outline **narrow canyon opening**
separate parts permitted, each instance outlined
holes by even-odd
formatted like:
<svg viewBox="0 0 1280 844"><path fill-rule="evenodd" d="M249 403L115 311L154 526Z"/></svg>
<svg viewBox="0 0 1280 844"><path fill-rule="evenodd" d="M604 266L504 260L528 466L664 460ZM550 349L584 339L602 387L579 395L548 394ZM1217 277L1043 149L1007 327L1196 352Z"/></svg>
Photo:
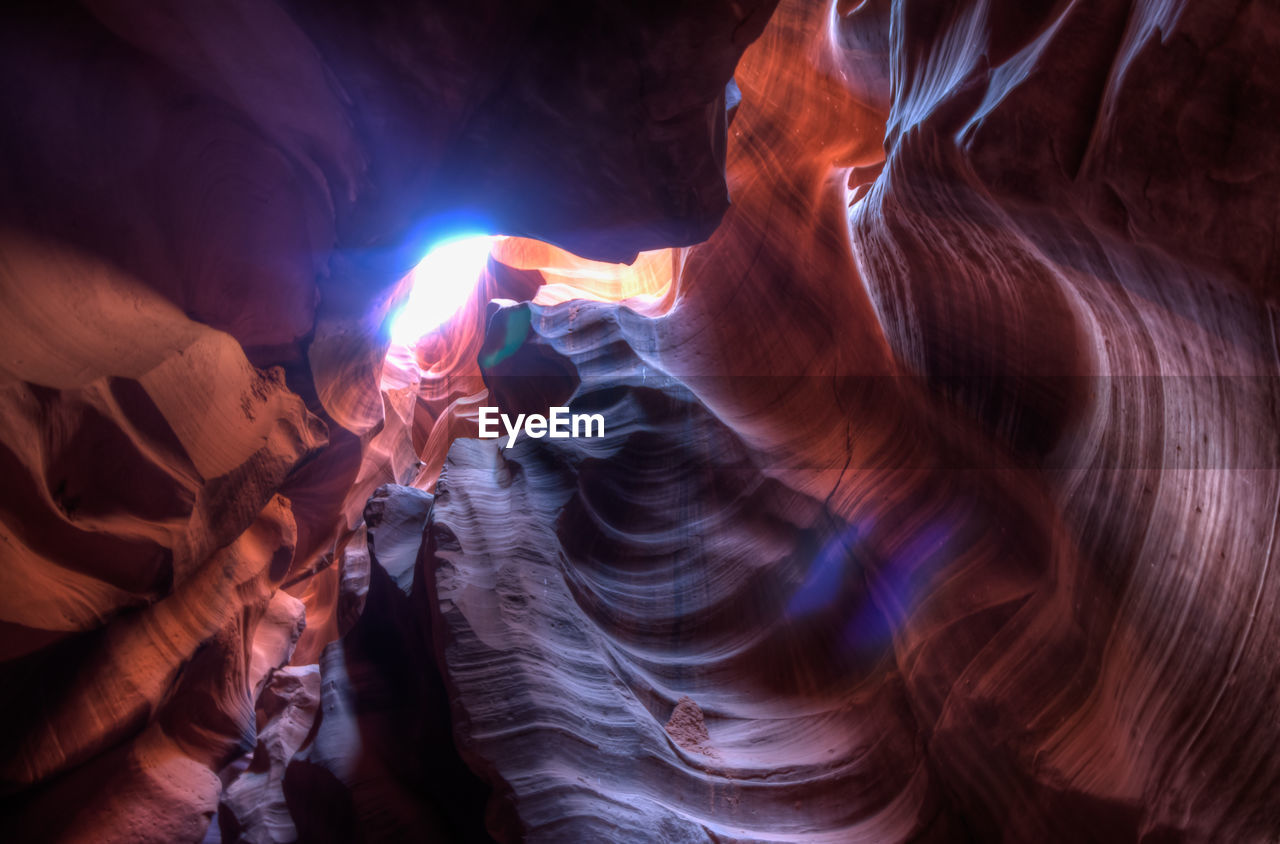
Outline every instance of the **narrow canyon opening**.
<svg viewBox="0 0 1280 844"><path fill-rule="evenodd" d="M673 285L682 256L681 249L661 249L639 253L631 263L593 261L538 240L502 235L468 235L443 239L441 247L433 247L400 284L408 289L404 303L390 312L390 343L382 367L380 384L384 405L412 430L413 466L396 474L403 482L432 491L450 444L458 435L476 436L477 409L497 402L485 380L481 366L488 364L492 378L504 378L498 359L509 356L528 335L490 338L496 347L486 356L484 348L493 302L526 303L543 308L570 302L613 302L635 313L658 317L674 303ZM555 375L523 365L514 377L538 394L545 390L566 400L573 388L555 388ZM552 403L535 401L531 407L545 414Z"/></svg>

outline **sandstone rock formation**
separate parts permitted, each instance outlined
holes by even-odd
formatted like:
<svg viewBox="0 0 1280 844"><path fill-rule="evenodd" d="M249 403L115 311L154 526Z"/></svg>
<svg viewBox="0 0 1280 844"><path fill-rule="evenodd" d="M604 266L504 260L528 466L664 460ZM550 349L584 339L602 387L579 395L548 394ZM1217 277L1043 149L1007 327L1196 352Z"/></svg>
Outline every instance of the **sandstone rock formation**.
<svg viewBox="0 0 1280 844"><path fill-rule="evenodd" d="M695 3L530 3L57 0L6 9L0 38L0 566L0 838L7 841L1270 842L1280 838L1280 603L1273 558L1279 501L1280 12L1271 3L717 0ZM476 229L500 235L466 305L414 345L389 344L388 327L424 249L444 236ZM480 440L479 407L529 413L560 405L605 417L602 438Z"/></svg>

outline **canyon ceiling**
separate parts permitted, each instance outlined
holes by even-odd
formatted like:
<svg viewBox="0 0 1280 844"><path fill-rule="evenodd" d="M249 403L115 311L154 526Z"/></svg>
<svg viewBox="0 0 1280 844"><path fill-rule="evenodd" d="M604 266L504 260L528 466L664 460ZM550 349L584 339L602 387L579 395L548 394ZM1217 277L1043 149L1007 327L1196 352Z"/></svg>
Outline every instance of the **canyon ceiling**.
<svg viewBox="0 0 1280 844"><path fill-rule="evenodd" d="M1280 841L1280 577L1274 559L1280 492L1280 7L1269 0L702 0L687 2L337 0L58 0L8 4L0 38L0 840L76 842L1247 842ZM464 306L418 342L391 344L389 327L431 245L464 231L501 235ZM476 421L482 406L529 414L559 405L605 418L602 438L481 440Z"/></svg>

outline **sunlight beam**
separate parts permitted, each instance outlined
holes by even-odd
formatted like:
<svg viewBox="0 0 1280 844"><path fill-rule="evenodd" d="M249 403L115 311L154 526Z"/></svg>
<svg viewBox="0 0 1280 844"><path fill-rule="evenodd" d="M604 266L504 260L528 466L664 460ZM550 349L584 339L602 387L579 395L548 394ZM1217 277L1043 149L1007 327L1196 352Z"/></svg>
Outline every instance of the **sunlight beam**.
<svg viewBox="0 0 1280 844"><path fill-rule="evenodd" d="M412 345L445 322L463 306L472 294L488 259L494 235L467 235L448 239L435 245L411 272L411 290L407 302L392 319L390 330L392 343L402 345Z"/></svg>

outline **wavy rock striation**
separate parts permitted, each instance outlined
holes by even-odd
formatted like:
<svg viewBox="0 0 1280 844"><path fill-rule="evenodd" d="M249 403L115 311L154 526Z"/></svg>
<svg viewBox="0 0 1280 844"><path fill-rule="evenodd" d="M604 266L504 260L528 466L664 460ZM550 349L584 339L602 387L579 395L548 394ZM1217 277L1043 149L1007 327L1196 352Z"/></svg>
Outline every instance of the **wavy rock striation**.
<svg viewBox="0 0 1280 844"><path fill-rule="evenodd" d="M610 434L602 441L455 442L440 483L432 528L444 671L458 698L457 739L530 839L1271 841L1277 830L1275 696L1274 534L1280 494L1275 417L1274 236L1256 237L1255 220L1274 220L1274 146L1252 141L1229 153L1226 127L1248 122L1240 138L1271 138L1276 122L1250 110L1272 95L1247 64L1278 31L1273 14L1254 3L1231 9L1067 5L1031 13L979 2L952 9L867 3L825 19L801 4L784 4L735 72L741 91L726 159L735 205L709 243L686 250L671 312L657 321L617 306L532 307L522 344L486 378L499 404L506 384L561 363L575 403L605 410ZM1209 88L1259 95L1240 112L1206 92ZM1239 190L1209 189L1201 172L1235 171ZM1238 214L1252 217L1228 238L1207 234ZM875 66L874 46L886 46L884 75L841 72ZM1221 144L1191 125L1224 126ZM505 337L518 309L488 329Z"/></svg>
<svg viewBox="0 0 1280 844"><path fill-rule="evenodd" d="M769 477L769 458L751 449L680 381L642 363L619 338L618 312L608 305L532 308L532 330L513 358L517 363L535 347L560 356L584 377L568 402L571 411L604 413L607 433L601 439L523 440L507 451L495 442L459 440L449 454L429 527L442 665L455 696L457 736L462 753L509 795L503 808L515 815L526 840L629 840L645 835L667 841L904 839L916 831L946 832L946 821L936 821L942 794L930 779L900 678L889 657L885 620L868 593L847 532L821 502ZM522 307L494 317L489 331L505 332L501 320L528 321Z"/></svg>
<svg viewBox="0 0 1280 844"><path fill-rule="evenodd" d="M686 4L328 2L19 2L0 29L0 715L0 839L18 841L742 841L1273 842L1280 833L1280 620L1273 555L1280 502L1276 229L1280 214L1280 19L1272 3L718 0ZM504 234L467 305L413 348L388 347L386 326L426 245L475 227ZM537 413L559 403L606 419L602 438L479 440L478 407Z"/></svg>

